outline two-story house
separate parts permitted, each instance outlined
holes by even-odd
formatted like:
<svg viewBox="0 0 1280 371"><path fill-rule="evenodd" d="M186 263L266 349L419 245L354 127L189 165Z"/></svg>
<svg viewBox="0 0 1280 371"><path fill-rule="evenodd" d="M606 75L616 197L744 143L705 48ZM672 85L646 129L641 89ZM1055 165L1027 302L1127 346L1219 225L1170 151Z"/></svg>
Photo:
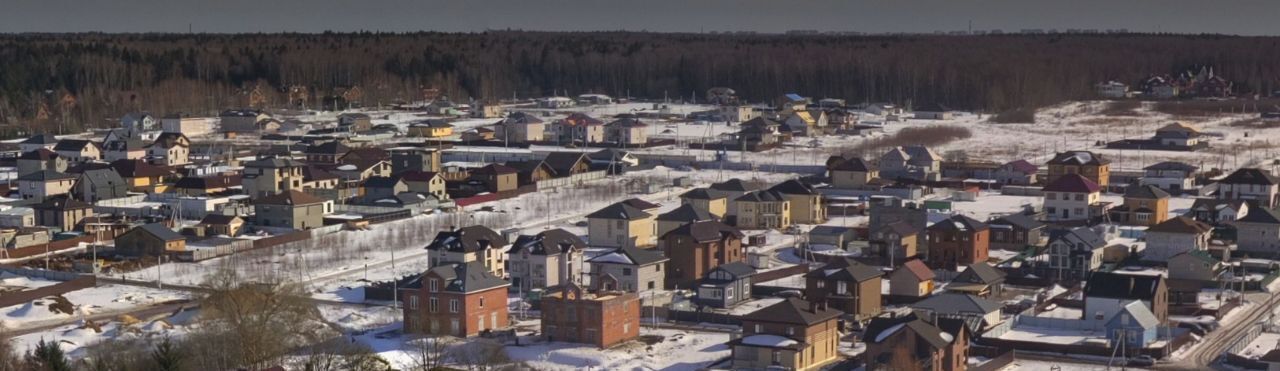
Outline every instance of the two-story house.
<svg viewBox="0 0 1280 371"><path fill-rule="evenodd" d="M292 190L287 190L270 196L262 197L254 202L255 218L255 223L260 226L290 228L298 230L305 230L324 226L323 217L327 214L332 213L332 201L322 199L300 191Z"/></svg>
<svg viewBox="0 0 1280 371"><path fill-rule="evenodd" d="M731 209L737 212L735 218L737 226L744 229L784 229L790 227L793 223L791 210L792 206L787 196L775 190L770 189L747 193L735 199Z"/></svg>
<svg viewBox="0 0 1280 371"><path fill-rule="evenodd" d="M900 178L919 180L936 180L940 177L941 171L942 156L924 146L893 147L879 159L879 173L882 178L893 180Z"/></svg>
<svg viewBox="0 0 1280 371"><path fill-rule="evenodd" d="M804 298L810 301L824 303L849 315L855 320L860 321L878 315L881 310L881 284L884 273L876 268L862 264L850 258L838 258L830 261L818 269L805 273L805 283Z"/></svg>
<svg viewBox="0 0 1280 371"><path fill-rule="evenodd" d="M290 158L273 157L246 162L241 180L244 193L254 199L270 196L286 191L303 189L304 176L302 164Z"/></svg>
<svg viewBox="0 0 1280 371"><path fill-rule="evenodd" d="M1217 189L1215 198L1226 200L1241 200L1253 202L1265 208L1273 208L1280 205L1280 181L1267 170L1252 168L1240 168L1216 183Z"/></svg>
<svg viewBox="0 0 1280 371"><path fill-rule="evenodd" d="M971 333L962 320L951 318L935 318L908 313L903 315L892 315L877 317L871 320L861 337L867 348L864 354L866 360L865 371L923 370L948 371L966 371L969 354L969 338Z"/></svg>
<svg viewBox="0 0 1280 371"><path fill-rule="evenodd" d="M645 209L656 210L657 206L639 205L628 200L612 204L586 216L588 221L588 239L592 246L611 247L642 247L653 246L656 232L656 216Z"/></svg>
<svg viewBox="0 0 1280 371"><path fill-rule="evenodd" d="M1139 301L1154 314L1161 324L1168 323L1168 286L1164 275L1134 274L1127 274L1111 272L1094 272L1088 279L1083 290L1084 302L1083 319L1104 320L1121 311L1124 306L1132 301Z"/></svg>
<svg viewBox="0 0 1280 371"><path fill-rule="evenodd" d="M515 112L510 114L502 121L495 126L495 137L499 140L510 143L520 143L541 142L545 140L545 122L541 119L531 114L523 112Z"/></svg>
<svg viewBox="0 0 1280 371"><path fill-rule="evenodd" d="M535 235L520 235L507 251L508 273L513 286L522 292L529 292L530 290L570 284L582 283L585 262L583 253L587 246L586 242L580 237L562 229L557 228L541 232Z"/></svg>
<svg viewBox="0 0 1280 371"><path fill-rule="evenodd" d="M1257 258L1273 258L1280 257L1280 214L1266 207L1250 207L1246 216L1230 223L1236 230L1236 242L1238 253Z"/></svg>
<svg viewBox="0 0 1280 371"><path fill-rule="evenodd" d="M936 223L926 229L927 246L929 251L926 260L930 266L936 269L947 269L954 270L959 266L985 262L988 258L990 243L990 227L986 224L963 215L956 215Z"/></svg>
<svg viewBox="0 0 1280 371"><path fill-rule="evenodd" d="M1054 158L1047 162L1048 171L1047 182L1052 184L1059 178L1069 174L1076 174L1084 177L1100 187L1107 187L1110 183L1110 160L1090 151L1068 151L1056 154Z"/></svg>
<svg viewBox="0 0 1280 371"><path fill-rule="evenodd" d="M403 327L405 332L464 337L476 336L487 330L504 328L508 326L507 291L510 283L490 273L489 269L478 262L452 263L433 267L400 288L399 298L403 303Z"/></svg>
<svg viewBox="0 0 1280 371"><path fill-rule="evenodd" d="M670 261L667 265L665 282L668 288L690 288L709 271L723 264L745 261L745 252L741 242L745 235L736 228L718 221L698 221L685 224L663 235L660 241L659 247Z"/></svg>
<svg viewBox="0 0 1280 371"><path fill-rule="evenodd" d="M827 214L822 195L811 186L795 179L791 179L780 183L770 188L782 196L790 205L790 217L791 223L806 224L820 224L826 222Z"/></svg>
<svg viewBox="0 0 1280 371"><path fill-rule="evenodd" d="M1076 173L1069 173L1058 177L1043 188L1043 200L1046 219L1050 221L1084 221L1099 215L1104 211L1105 207L1101 200L1101 186L1090 179Z"/></svg>
<svg viewBox="0 0 1280 371"><path fill-rule="evenodd" d="M729 341L731 366L735 369L765 369L776 368L803 371L818 369L840 359L837 349L840 337L839 319L843 313L820 302L811 303L798 298L788 298L780 302L755 311L742 317L742 337Z"/></svg>
<svg viewBox="0 0 1280 371"><path fill-rule="evenodd" d="M928 296L933 292L935 287L934 280L936 277L935 273L930 269L919 259L913 259L907 261L895 270L889 276L890 291L889 295L901 299L915 301Z"/></svg>
<svg viewBox="0 0 1280 371"><path fill-rule="evenodd" d="M432 242L424 248L429 251L430 264L479 262L483 266L489 269L494 276L502 278L506 276L506 267L507 257L505 253L505 248L509 243L502 235L491 229L482 225L475 225L461 228L438 232Z"/></svg>
<svg viewBox="0 0 1280 371"><path fill-rule="evenodd" d="M879 169L873 164L859 157L848 158L838 157L833 157L833 159L828 161L828 173L831 180L832 187L844 189L859 189L866 186L874 180L880 178Z"/></svg>
<svg viewBox="0 0 1280 371"><path fill-rule="evenodd" d="M184 165L190 163L189 159L190 149L190 141L184 133L174 132L163 132L151 144L146 147L147 153L146 157L152 164L171 166Z"/></svg>
<svg viewBox="0 0 1280 371"><path fill-rule="evenodd" d="M1152 226L1167 220L1169 216L1169 202L1170 194L1158 187L1153 185L1129 186L1124 195L1124 203L1109 210L1111 221L1119 224L1141 226Z"/></svg>
<svg viewBox="0 0 1280 371"><path fill-rule="evenodd" d="M730 308L751 299L752 278L756 273L756 269L744 262L732 262L730 263L722 264L709 271L706 275L696 286L694 303L715 308Z"/></svg>
<svg viewBox="0 0 1280 371"><path fill-rule="evenodd" d="M1143 251L1143 260L1164 262L1177 255L1191 251L1204 251L1208 249L1213 227L1206 223L1200 222L1184 216L1179 216L1165 221L1147 229L1145 233L1146 247Z"/></svg>
<svg viewBox="0 0 1280 371"><path fill-rule="evenodd" d="M1106 237L1093 229L1085 227L1078 227L1073 229L1053 231L1050 234L1047 250L1047 256L1049 260L1048 269L1045 273L1058 280L1082 280L1088 277L1089 273L1102 266L1103 250L1107 245Z"/></svg>
<svg viewBox="0 0 1280 371"><path fill-rule="evenodd" d="M990 247L994 249L1021 251L1031 246L1042 246L1046 241L1045 225L1026 214L1017 213L999 217L986 223L991 229L991 238Z"/></svg>
<svg viewBox="0 0 1280 371"><path fill-rule="evenodd" d="M97 143L86 140L62 139L58 143L52 150L70 162L79 163L98 160L102 159L102 150Z"/></svg>
<svg viewBox="0 0 1280 371"><path fill-rule="evenodd" d="M1195 189L1195 173L1200 168L1183 162L1169 161L1164 161L1148 166L1144 168L1144 174L1140 179L1140 185L1152 185L1174 194L1177 194Z"/></svg>
<svg viewBox="0 0 1280 371"><path fill-rule="evenodd" d="M632 247L622 247L602 254L588 260L590 267L591 285L593 290L616 290L645 293L655 292L664 288L665 273L664 268L669 260L656 250L644 250Z"/></svg>
<svg viewBox="0 0 1280 371"><path fill-rule="evenodd" d="M541 331L546 340L553 341L591 344L603 349L637 338L639 334L641 312L640 299L636 293L629 292L600 290L590 291L573 283L549 289L540 299L541 311Z"/></svg>

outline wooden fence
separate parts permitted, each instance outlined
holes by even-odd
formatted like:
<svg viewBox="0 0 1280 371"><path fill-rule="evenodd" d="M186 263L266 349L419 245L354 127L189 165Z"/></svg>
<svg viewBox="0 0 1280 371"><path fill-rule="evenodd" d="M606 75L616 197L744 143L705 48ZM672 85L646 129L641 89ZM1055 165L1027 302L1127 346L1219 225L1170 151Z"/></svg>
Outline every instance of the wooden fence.
<svg viewBox="0 0 1280 371"><path fill-rule="evenodd" d="M47 247L43 244L11 249L0 249L0 258L7 259L20 259L43 254L47 251L51 253L76 247L81 243L92 243L95 237L91 235L87 235L74 238L55 241L48 243Z"/></svg>
<svg viewBox="0 0 1280 371"><path fill-rule="evenodd" d="M94 276L85 275L68 281L48 286L17 292L0 295L0 307L5 307L23 304L36 300L51 296L64 294L73 291L95 286L97 281Z"/></svg>

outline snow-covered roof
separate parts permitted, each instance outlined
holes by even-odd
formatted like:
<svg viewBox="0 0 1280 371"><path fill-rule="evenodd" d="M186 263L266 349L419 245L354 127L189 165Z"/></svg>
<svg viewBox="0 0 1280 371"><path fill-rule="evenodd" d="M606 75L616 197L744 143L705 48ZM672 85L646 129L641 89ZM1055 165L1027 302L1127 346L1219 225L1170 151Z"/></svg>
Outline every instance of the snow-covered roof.
<svg viewBox="0 0 1280 371"><path fill-rule="evenodd" d="M742 344L771 347L786 347L798 345L798 341L788 338L782 336L765 334L758 334L745 337L741 340Z"/></svg>

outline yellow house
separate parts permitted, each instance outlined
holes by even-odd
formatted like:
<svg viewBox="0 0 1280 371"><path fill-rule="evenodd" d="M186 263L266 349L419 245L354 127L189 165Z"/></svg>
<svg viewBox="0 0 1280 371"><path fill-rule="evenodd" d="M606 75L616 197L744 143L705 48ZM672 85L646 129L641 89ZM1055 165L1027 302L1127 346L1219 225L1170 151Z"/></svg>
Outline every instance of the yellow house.
<svg viewBox="0 0 1280 371"><path fill-rule="evenodd" d="M110 166L122 176L128 184L129 190L134 192L155 193L164 193L169 191L170 184L165 183L165 178L172 176L172 171L166 168L152 165L141 159L122 159L111 162Z"/></svg>
<svg viewBox="0 0 1280 371"><path fill-rule="evenodd" d="M736 226L743 229L784 229L790 227L792 223L791 214L791 204L782 194L774 190L763 190L748 193L735 200L738 213L736 221Z"/></svg>
<svg viewBox="0 0 1280 371"><path fill-rule="evenodd" d="M831 183L834 188L849 189L857 189L865 186L873 180L879 177L879 172L875 165L860 158L845 159L841 158L836 165L830 167L829 174L831 179Z"/></svg>
<svg viewBox="0 0 1280 371"><path fill-rule="evenodd" d="M796 298L790 298L748 314L742 317L742 337L729 341L733 369L768 369L775 368L800 371L815 370L841 359L837 349L840 336L839 321L842 312L828 307L823 303L812 303Z"/></svg>
<svg viewBox="0 0 1280 371"><path fill-rule="evenodd" d="M655 245L656 229L656 215L652 212L645 209L656 210L657 205L634 199L613 204L588 215L588 239L591 246L606 247L648 247Z"/></svg>
<svg viewBox="0 0 1280 371"><path fill-rule="evenodd" d="M718 218L722 218L726 215L728 207L728 197L723 193L713 191L707 188L698 188L680 195L682 203L692 205L693 207L706 212Z"/></svg>
<svg viewBox="0 0 1280 371"><path fill-rule="evenodd" d="M771 190L779 194L790 203L790 219L792 223L807 224L821 224L827 220L827 215L821 194L808 185L793 179L775 185Z"/></svg>
<svg viewBox="0 0 1280 371"><path fill-rule="evenodd" d="M412 124L408 129L408 136L412 137L439 138L453 135L454 131L454 126L443 120L437 119L432 119L424 122Z"/></svg>

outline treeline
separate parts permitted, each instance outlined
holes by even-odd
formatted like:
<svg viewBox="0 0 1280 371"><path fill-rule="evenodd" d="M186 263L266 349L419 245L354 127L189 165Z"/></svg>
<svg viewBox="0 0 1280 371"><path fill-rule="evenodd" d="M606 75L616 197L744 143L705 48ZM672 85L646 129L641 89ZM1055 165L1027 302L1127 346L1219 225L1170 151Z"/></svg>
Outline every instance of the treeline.
<svg viewBox="0 0 1280 371"><path fill-rule="evenodd" d="M472 34L434 33L396 34L361 33L212 35L88 34L0 36L0 122L47 128L62 126L68 129L105 124L128 110L143 109L162 114L177 111L204 113L248 104L250 92L260 85L268 105L283 106L302 89L314 108L322 97L359 86L365 106L422 99L424 88L435 88L457 100L523 98L566 92L576 94L591 92L646 98L688 99L718 85L732 87L747 101L762 102L787 92L860 101L940 103L957 108L998 112L1093 97L1092 83L1110 79L1132 83L1152 73L1177 73L1193 66L1212 66L1217 73L1235 82L1237 92L1268 92L1280 86L1280 38L1171 35L824 36L666 34L619 32L585 33L493 32Z"/></svg>

